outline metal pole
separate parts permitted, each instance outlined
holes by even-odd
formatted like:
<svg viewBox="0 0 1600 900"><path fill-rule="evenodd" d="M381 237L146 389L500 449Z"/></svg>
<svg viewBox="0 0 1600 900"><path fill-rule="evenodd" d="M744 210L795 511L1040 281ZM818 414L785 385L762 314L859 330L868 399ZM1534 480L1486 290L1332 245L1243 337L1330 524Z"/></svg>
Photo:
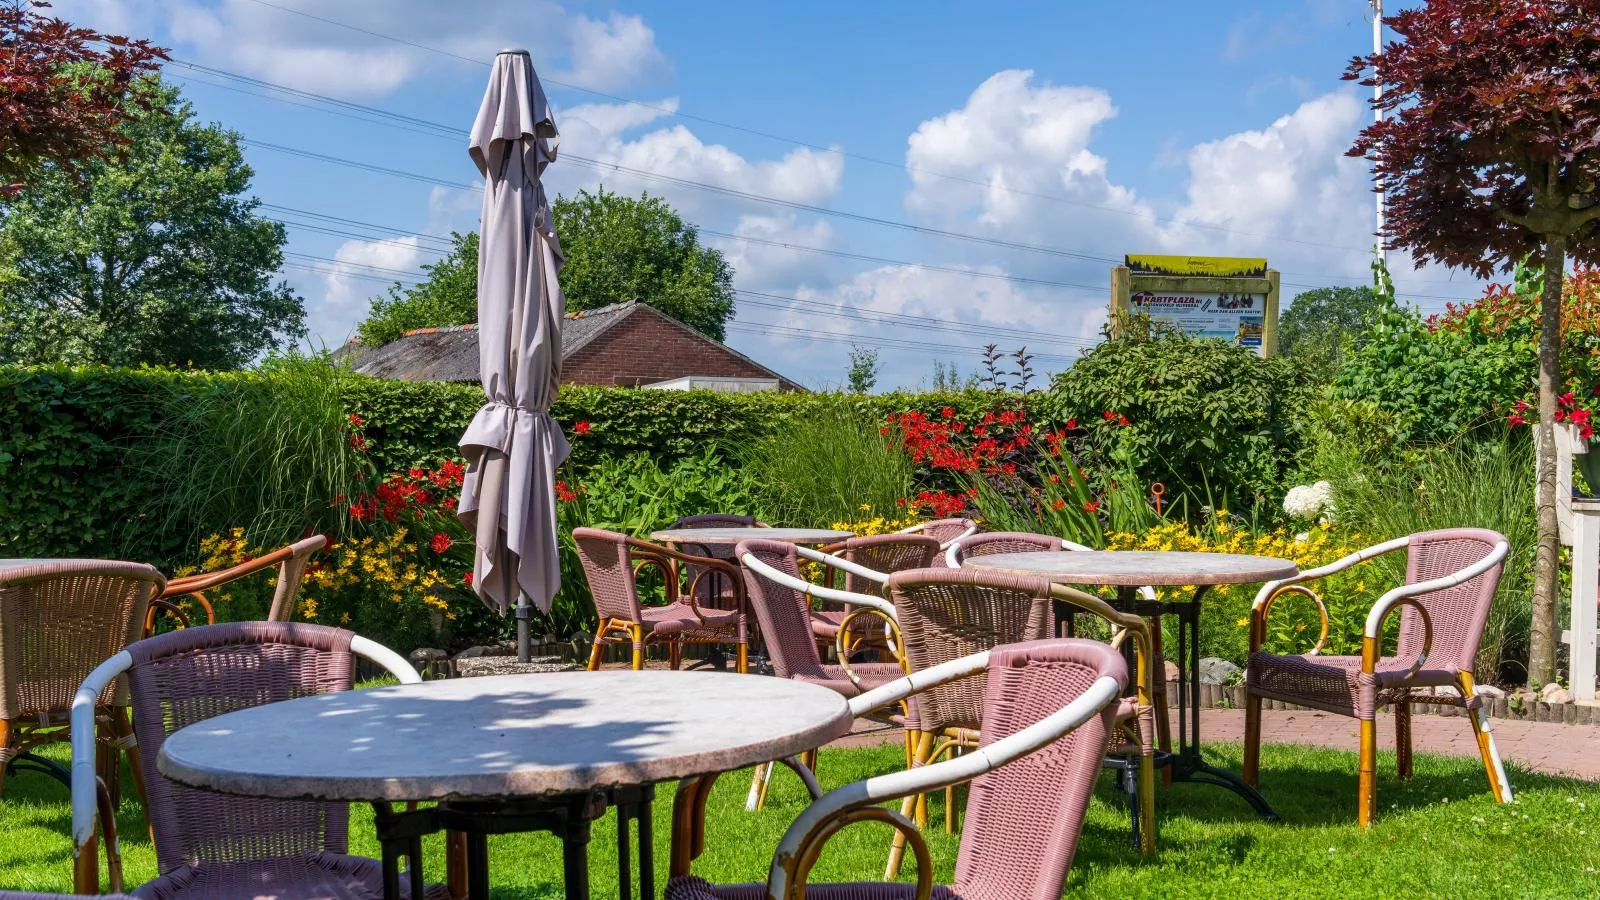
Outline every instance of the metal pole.
<svg viewBox="0 0 1600 900"><path fill-rule="evenodd" d="M514 609L516 624L517 658L519 663L527 663L531 661L531 646L530 627L532 608L526 594L521 591L511 566L512 554L509 547L503 547L501 570L506 580L506 594L515 591L517 599Z"/></svg>
<svg viewBox="0 0 1600 900"><path fill-rule="evenodd" d="M1385 225L1385 196L1383 184L1375 171L1374 175L1376 199L1376 211L1377 257L1380 262L1386 262L1383 233ZM1383 0L1370 0L1373 14L1373 52L1376 57L1382 54L1383 8ZM1382 83L1374 72L1374 123L1382 123L1384 113L1378 103L1382 100L1383 92Z"/></svg>

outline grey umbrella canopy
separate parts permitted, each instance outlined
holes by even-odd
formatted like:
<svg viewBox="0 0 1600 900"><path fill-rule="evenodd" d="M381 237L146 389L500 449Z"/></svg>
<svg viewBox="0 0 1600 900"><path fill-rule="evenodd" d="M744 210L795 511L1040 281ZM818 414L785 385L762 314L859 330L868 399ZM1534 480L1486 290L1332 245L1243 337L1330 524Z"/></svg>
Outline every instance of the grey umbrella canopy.
<svg viewBox="0 0 1600 900"><path fill-rule="evenodd" d="M478 276L478 320L481 379L487 402L479 409L459 443L469 463L458 508L461 521L476 537L474 586L483 602L504 614L520 595L547 613L560 584L553 473L571 450L567 440L548 413L558 391L564 301L557 278L562 256L540 177L555 157L559 138L547 100L526 50L498 53L471 136L469 153L485 179ZM526 614L519 611L519 642L524 643Z"/></svg>

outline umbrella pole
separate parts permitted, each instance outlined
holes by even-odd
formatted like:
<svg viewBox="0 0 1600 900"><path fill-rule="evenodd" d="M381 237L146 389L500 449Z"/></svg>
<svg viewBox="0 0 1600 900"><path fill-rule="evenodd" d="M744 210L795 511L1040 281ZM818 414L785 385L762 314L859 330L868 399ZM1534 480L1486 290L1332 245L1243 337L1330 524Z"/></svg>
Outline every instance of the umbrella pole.
<svg viewBox="0 0 1600 900"><path fill-rule="evenodd" d="M516 603L514 609L516 625L517 659L519 663L527 663L531 661L531 645L530 626L532 614L532 607L526 594L521 591L516 579L513 577L511 563L512 555L509 547L503 547L501 551L502 564L501 569L506 579L506 594L516 593Z"/></svg>

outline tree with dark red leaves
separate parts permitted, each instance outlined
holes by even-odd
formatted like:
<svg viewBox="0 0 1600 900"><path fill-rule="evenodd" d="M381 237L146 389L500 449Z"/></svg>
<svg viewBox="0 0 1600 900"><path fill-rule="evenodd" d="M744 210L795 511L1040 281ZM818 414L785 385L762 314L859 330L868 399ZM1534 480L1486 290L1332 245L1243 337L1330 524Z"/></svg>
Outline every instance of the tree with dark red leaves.
<svg viewBox="0 0 1600 900"><path fill-rule="evenodd" d="M1380 54L1353 60L1345 78L1383 87L1382 100L1374 101L1387 117L1365 128L1348 153L1370 159L1387 194L1389 216L1382 237L1392 246L1409 250L1419 265L1431 261L1462 267L1483 278L1529 256L1543 265L1538 380L1538 546L1528 678L1534 686L1554 679L1559 545L1553 422L1559 392L1562 277L1567 259L1600 264L1600 0L1431 0L1385 20L1400 38Z"/></svg>
<svg viewBox="0 0 1600 900"><path fill-rule="evenodd" d="M100 157L120 141L116 126L122 120L131 82L153 71L166 52L147 41L97 33L39 13L50 4L25 0L0 0L0 194L15 194L31 169L44 161L72 167L76 161Z"/></svg>

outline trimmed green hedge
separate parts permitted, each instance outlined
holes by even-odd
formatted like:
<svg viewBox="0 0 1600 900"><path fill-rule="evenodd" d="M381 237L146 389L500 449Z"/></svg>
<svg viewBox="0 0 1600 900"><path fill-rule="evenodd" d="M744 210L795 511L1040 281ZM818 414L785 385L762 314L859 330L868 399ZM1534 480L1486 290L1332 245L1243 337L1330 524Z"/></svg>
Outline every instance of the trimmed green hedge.
<svg viewBox="0 0 1600 900"><path fill-rule="evenodd" d="M171 425L173 399L249 388L260 376L249 373L222 374L141 369L0 366L0 556L94 556L145 560L169 567L195 561L195 536L248 523L163 520L159 525L150 512L161 486L146 480L131 459ZM664 465L715 447L731 454L773 428L805 428L820 407L844 404L875 420L914 408L936 416L947 406L968 419L1020 398L983 392L868 395L686 392L623 388L565 387L552 413L573 439L574 453L566 468L578 475L607 458L646 453ZM329 367L325 376L337 379L348 412L361 418L374 469L380 474L455 456L458 438L483 398L477 385L388 381L338 372ZM579 423L587 423L586 433L574 433Z"/></svg>

